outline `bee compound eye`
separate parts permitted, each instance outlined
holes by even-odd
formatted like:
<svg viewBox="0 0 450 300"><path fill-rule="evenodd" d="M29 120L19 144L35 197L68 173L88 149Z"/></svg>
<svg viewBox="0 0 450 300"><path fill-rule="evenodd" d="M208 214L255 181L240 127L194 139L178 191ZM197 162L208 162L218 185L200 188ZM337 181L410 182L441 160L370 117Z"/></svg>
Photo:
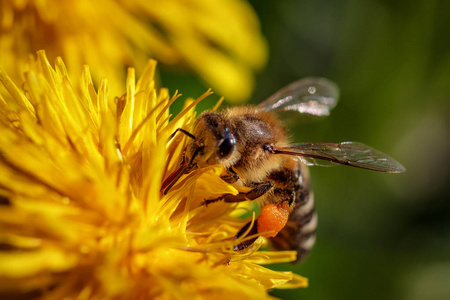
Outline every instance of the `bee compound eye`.
<svg viewBox="0 0 450 300"><path fill-rule="evenodd" d="M234 135L232 134L228 131L226 131L224 137L220 142L218 146L218 154L220 158L225 158L231 155L231 154L234 150L236 146L236 141Z"/></svg>

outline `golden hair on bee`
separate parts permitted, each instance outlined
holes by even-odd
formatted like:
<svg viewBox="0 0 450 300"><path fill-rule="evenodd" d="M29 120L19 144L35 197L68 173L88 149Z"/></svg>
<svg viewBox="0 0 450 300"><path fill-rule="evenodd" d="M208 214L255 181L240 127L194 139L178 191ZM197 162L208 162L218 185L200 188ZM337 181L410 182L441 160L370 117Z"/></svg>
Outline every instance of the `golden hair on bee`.
<svg viewBox="0 0 450 300"><path fill-rule="evenodd" d="M196 139L186 150L186 159L190 160L198 147L201 148L193 161L199 168L207 165L222 164L226 168L233 167L234 172L247 182L258 182L264 179L273 171L280 168L284 160L283 156L275 156L264 150L264 144L270 144L284 147L288 145L288 139L285 127L272 113L259 110L253 106L242 106L229 108L219 112L206 111L199 116L192 132Z"/></svg>

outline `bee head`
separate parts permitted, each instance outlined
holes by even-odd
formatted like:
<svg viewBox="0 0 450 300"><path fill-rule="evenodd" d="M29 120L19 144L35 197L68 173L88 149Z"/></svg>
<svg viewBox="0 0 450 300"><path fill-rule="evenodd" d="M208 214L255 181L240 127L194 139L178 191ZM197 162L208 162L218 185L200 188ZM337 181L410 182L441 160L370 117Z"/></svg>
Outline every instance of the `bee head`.
<svg viewBox="0 0 450 300"><path fill-rule="evenodd" d="M220 164L227 166L236 158L236 138L230 130L228 125L220 114L212 112L205 112L200 115L196 122L193 133L195 137L188 145L186 149L185 158L189 165L196 166L200 168L211 165Z"/></svg>

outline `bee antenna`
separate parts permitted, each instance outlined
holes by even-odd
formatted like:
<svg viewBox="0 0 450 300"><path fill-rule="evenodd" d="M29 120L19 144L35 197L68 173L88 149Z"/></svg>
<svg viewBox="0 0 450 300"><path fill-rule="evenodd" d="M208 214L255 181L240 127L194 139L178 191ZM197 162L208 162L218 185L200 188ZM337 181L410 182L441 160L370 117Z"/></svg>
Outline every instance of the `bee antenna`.
<svg viewBox="0 0 450 300"><path fill-rule="evenodd" d="M171 135L169 138L169 140L173 138L176 134L179 131L183 133L187 136L195 140L197 138L194 135L187 131L181 128L177 128Z"/></svg>

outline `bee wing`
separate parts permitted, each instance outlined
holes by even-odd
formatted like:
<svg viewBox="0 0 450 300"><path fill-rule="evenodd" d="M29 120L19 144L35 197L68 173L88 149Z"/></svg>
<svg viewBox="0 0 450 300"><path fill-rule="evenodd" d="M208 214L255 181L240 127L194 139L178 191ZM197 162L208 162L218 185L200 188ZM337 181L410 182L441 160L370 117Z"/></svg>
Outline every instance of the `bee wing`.
<svg viewBox="0 0 450 300"><path fill-rule="evenodd" d="M276 148L273 149L273 153L278 154L284 154L298 156L302 158L306 158L308 162L315 164L314 161L317 159L350 166L371 170L392 173L400 173L406 170L401 164L392 158L385 154L364 144L357 142L345 142L341 143L308 143L296 144L288 147Z"/></svg>
<svg viewBox="0 0 450 300"><path fill-rule="evenodd" d="M328 116L337 103L339 95L339 90L336 84L325 78L319 78L307 77L294 82L281 89L257 106L266 111L291 111L318 116Z"/></svg>

